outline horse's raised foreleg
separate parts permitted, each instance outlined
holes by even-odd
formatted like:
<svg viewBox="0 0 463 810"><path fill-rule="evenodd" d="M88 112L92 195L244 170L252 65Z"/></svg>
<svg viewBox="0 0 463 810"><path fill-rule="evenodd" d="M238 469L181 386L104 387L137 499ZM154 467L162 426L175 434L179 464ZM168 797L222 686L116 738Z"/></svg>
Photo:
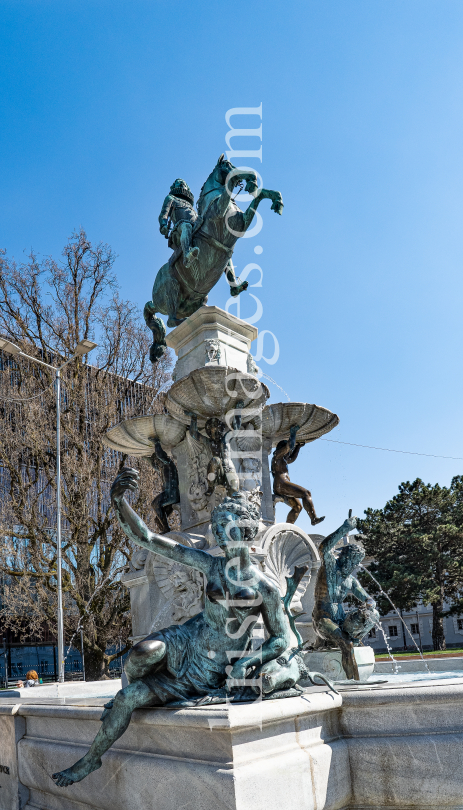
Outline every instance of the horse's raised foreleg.
<svg viewBox="0 0 463 810"><path fill-rule="evenodd" d="M245 191L254 194L257 190L257 176L253 170L242 172L235 169L228 177L222 192L215 200L215 217L220 218L225 217L231 198L232 198L235 187L245 183Z"/></svg>
<svg viewBox="0 0 463 810"><path fill-rule="evenodd" d="M272 210L281 215L283 208L283 202L280 192L265 189L261 189L249 206L243 214L243 232L245 232L249 227L254 217L254 215L261 201L265 199L272 199L271 211Z"/></svg>

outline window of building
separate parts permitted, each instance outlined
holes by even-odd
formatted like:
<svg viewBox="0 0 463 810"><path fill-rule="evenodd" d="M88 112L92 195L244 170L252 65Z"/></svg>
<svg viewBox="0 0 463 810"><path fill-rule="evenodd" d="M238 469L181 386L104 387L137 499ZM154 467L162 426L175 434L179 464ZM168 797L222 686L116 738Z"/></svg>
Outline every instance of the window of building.
<svg viewBox="0 0 463 810"><path fill-rule="evenodd" d="M389 629L389 636L392 637L397 637L398 635L398 630L397 626L389 626L388 631Z"/></svg>
<svg viewBox="0 0 463 810"><path fill-rule="evenodd" d="M417 623L412 623L411 626L411 633L414 635L419 635L419 627Z"/></svg>
<svg viewBox="0 0 463 810"><path fill-rule="evenodd" d="M463 630L463 619L458 618L457 621L457 626L458 630Z"/></svg>
<svg viewBox="0 0 463 810"><path fill-rule="evenodd" d="M376 638L376 628L372 628L369 632L368 637L371 638Z"/></svg>

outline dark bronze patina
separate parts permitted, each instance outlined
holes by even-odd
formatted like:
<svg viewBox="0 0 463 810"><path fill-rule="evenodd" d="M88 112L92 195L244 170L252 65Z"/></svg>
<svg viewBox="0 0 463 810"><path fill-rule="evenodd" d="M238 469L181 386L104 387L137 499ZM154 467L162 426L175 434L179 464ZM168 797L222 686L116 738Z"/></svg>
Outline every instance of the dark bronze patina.
<svg viewBox="0 0 463 810"><path fill-rule="evenodd" d="M169 532L170 529L167 518L172 512L173 506L180 503L180 495L178 474L176 466L173 460L163 449L159 440L155 440L155 451L150 460L152 465L162 476L164 480L164 485L163 489L152 502L152 506L156 514L159 529L162 534Z"/></svg>
<svg viewBox="0 0 463 810"><path fill-rule="evenodd" d="M277 445L272 458L271 469L274 481L273 488L274 498L280 497L291 509L285 522L295 523L303 507L310 517L312 526L319 524L326 518L323 517L317 518L310 491L305 488L290 481L288 470L288 464L294 463L304 443L296 443L296 434L299 429L298 424L291 427L289 440L282 440Z"/></svg>
<svg viewBox="0 0 463 810"><path fill-rule="evenodd" d="M236 296L249 285L236 278L232 261L233 250L237 239L243 236L250 226L260 202L264 199L271 199L271 207L277 214L282 214L283 206L281 194L277 191L258 189L256 173L251 169L245 171L238 169L221 155L216 165L201 189L197 205L198 215L193 208L193 195L184 180L176 180L164 202L159 219L161 231L169 240L174 252L168 262L159 270L154 283L151 300L145 305L144 313L145 321L153 333L154 342L150 352L150 360L156 361L165 350L162 320L155 314L160 313L168 316L167 327L174 327L206 303L208 294L224 273L230 285L230 294ZM245 184L245 191L255 197L243 213L234 201L233 190ZM173 225L173 231L169 232L170 221Z"/></svg>
<svg viewBox="0 0 463 810"><path fill-rule="evenodd" d="M349 516L340 528L324 539L318 548L323 562L318 573L315 592L315 605L312 616L314 629L318 639L317 647L330 646L341 650L343 668L348 679L359 680L359 674L353 651L355 646L379 620L379 614L375 608L375 602L364 589L353 575L353 571L364 559L365 553L357 544L353 543L342 547L338 554L334 550L337 543L350 531L356 528L358 518ZM354 595L362 605L346 613L342 604L348 594Z"/></svg>

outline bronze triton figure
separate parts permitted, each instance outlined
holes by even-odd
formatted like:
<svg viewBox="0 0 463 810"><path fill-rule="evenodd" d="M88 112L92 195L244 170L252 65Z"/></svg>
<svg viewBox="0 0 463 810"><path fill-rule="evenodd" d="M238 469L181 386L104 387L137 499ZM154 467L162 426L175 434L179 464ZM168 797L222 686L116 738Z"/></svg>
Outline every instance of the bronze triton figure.
<svg viewBox="0 0 463 810"><path fill-rule="evenodd" d="M323 561L318 573L315 592L315 605L312 616L314 629L319 639L316 648L326 645L341 649L343 667L348 679L359 680L359 674L353 651L354 647L380 619L375 602L364 589L353 575L353 571L364 559L364 551L356 544L350 544L341 548L338 555L333 548L344 535L356 528L357 518L351 516L351 511L349 517L340 528L324 539L318 548ZM362 603L360 607L345 613L343 602L348 594L352 594Z"/></svg>
<svg viewBox="0 0 463 810"><path fill-rule="evenodd" d="M125 670L129 683L106 706L102 716L102 724L88 752L72 766L52 775L58 786L65 787L83 779L102 765L101 757L128 727L133 710L137 708L170 705L192 706L241 699L271 698L275 690L288 690L302 677L309 676L296 649L289 648L291 641L289 604L306 567L296 568L293 577L287 578L288 592L283 601L278 589L251 560L250 548L259 528L259 510L241 494L226 498L212 512L212 532L224 556L213 556L202 550L185 546L167 537L152 532L130 506L124 496L126 491L137 490L139 473L126 467L117 477L111 489L112 502L122 528L132 542L166 558L201 572L207 582L204 610L182 624L177 624L153 633L133 647L125 663ZM260 649L253 649L253 627L261 617L267 636ZM293 696L302 692L295 690L279 696Z"/></svg>
<svg viewBox="0 0 463 810"><path fill-rule="evenodd" d="M324 517L317 518L310 491L290 481L288 470L288 464L293 463L298 456L300 449L304 446L304 442L296 443L296 434L299 429L298 424L291 427L289 440L282 440L277 445L272 458L271 469L274 480L273 491L274 497L280 497L291 509L285 522L295 523L303 507L310 517L312 527L320 523L326 518ZM302 504L298 499L302 500Z"/></svg>

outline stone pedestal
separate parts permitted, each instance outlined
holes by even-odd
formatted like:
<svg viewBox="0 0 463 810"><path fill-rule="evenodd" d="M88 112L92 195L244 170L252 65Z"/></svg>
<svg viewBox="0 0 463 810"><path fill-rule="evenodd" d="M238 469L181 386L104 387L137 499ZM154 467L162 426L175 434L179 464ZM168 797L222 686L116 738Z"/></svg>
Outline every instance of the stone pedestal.
<svg viewBox="0 0 463 810"><path fill-rule="evenodd" d="M173 375L174 380L179 380L194 370L209 365L229 366L243 372L252 372L254 367L250 351L251 342L257 338L257 328L215 306L203 306L166 336L166 344L175 350L177 361Z"/></svg>
<svg viewBox="0 0 463 810"><path fill-rule="evenodd" d="M319 650L321 651L307 652L303 654L304 660L309 670L316 671L326 675L329 679L336 682L345 680L347 677L342 665L342 658L340 650ZM375 669L375 657L373 648L369 646L360 646L354 648L354 656L359 670L360 682L366 682Z"/></svg>
<svg viewBox="0 0 463 810"><path fill-rule="evenodd" d="M26 810L206 810L308 810L313 807L346 807L350 791L349 763L345 741L335 738L333 722L337 725L333 709L341 706L341 697L320 693L307 697L242 705L176 710L140 710L135 712L128 730L112 749L104 755L102 767L83 781L64 789L55 786L49 774L69 765L82 755L99 727L100 708L20 706L16 715L4 717L8 730L8 747L1 753L11 771L13 788L22 790L22 801L29 795ZM0 810L15 810L21 806L4 800L0 792Z"/></svg>
<svg viewBox="0 0 463 810"><path fill-rule="evenodd" d="M198 432L188 430L184 439L171 449L178 472L179 480L182 530L205 534L213 508L222 501L226 491L223 480L214 488L213 493L209 492L208 465L212 457L214 445L208 432L211 418L222 424L219 435L225 438L229 463L234 465L242 491L260 490L262 479L262 447L261 424L262 408L269 396L268 388L253 375L228 366L207 364L193 370L174 383L167 394L165 405L171 416L186 426L190 426L192 412L196 418ZM240 416L240 428L236 430L235 419ZM248 461L254 462L249 469Z"/></svg>
<svg viewBox="0 0 463 810"><path fill-rule="evenodd" d="M56 787L49 774L72 763L86 751L100 725L101 706L0 705L0 810L197 810L387 810L462 810L463 780L463 680L384 685L371 688L366 685L338 694L310 690L303 697L232 706L199 707L191 709L151 709L135 711L128 730L102 760L102 767L84 781L64 789Z"/></svg>

